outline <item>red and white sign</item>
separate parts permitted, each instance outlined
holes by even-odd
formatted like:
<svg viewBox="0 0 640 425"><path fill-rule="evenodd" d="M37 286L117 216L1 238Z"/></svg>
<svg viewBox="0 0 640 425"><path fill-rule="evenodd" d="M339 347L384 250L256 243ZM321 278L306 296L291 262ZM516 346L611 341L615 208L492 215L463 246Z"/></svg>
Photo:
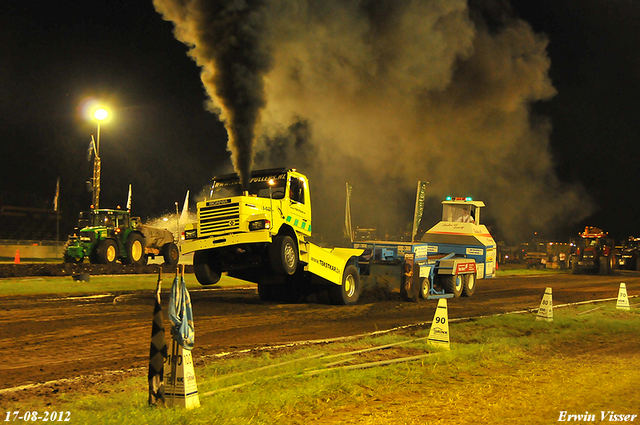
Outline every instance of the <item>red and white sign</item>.
<svg viewBox="0 0 640 425"><path fill-rule="evenodd" d="M475 262L465 262L461 263L461 262L456 263L455 274L475 273L476 271L476 266Z"/></svg>

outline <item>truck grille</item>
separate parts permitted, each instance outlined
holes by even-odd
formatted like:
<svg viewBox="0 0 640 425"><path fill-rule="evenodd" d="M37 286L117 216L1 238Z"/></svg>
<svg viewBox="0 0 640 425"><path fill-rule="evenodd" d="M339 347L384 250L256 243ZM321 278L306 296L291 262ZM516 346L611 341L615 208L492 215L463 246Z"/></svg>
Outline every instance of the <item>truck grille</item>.
<svg viewBox="0 0 640 425"><path fill-rule="evenodd" d="M198 212L198 220L200 224L199 237L204 237L234 232L239 229L239 203L233 203L209 206L201 208Z"/></svg>

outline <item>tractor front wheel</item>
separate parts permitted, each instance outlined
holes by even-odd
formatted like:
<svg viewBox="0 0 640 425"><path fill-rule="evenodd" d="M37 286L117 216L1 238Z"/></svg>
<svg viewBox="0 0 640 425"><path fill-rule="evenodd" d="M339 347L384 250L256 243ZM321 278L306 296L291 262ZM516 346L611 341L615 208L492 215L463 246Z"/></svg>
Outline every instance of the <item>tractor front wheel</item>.
<svg viewBox="0 0 640 425"><path fill-rule="evenodd" d="M118 258L118 248L117 244L114 240L110 239L106 239L99 243L101 244L98 247L98 262L101 264L113 264Z"/></svg>

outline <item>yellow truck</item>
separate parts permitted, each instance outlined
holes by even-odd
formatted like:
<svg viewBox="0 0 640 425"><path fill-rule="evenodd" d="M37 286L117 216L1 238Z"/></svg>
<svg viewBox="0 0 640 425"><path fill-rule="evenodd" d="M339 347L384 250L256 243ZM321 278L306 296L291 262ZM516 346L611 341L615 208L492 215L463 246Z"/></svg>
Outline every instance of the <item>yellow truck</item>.
<svg viewBox="0 0 640 425"><path fill-rule="evenodd" d="M283 168L252 171L248 187L242 187L238 174L231 174L213 177L207 198L197 204L197 222L185 226L184 234L185 242L179 246L182 254L194 253L193 262L196 279L203 285L210 285L218 282L223 274L257 283L260 299L268 301L293 301L305 293L319 292L327 289L332 304L353 304L357 302L361 291L358 258L365 250L350 248L324 248L307 241L312 233L310 188L307 177L294 169Z"/></svg>

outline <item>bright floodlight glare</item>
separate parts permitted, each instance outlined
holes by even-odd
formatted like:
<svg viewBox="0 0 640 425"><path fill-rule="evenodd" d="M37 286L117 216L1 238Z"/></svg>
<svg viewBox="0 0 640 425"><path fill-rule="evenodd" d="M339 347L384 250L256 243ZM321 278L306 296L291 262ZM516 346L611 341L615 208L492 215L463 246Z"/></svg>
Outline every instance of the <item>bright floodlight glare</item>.
<svg viewBox="0 0 640 425"><path fill-rule="evenodd" d="M108 111L102 108L96 110L94 114L95 119L99 121L105 120L106 119L108 115Z"/></svg>

